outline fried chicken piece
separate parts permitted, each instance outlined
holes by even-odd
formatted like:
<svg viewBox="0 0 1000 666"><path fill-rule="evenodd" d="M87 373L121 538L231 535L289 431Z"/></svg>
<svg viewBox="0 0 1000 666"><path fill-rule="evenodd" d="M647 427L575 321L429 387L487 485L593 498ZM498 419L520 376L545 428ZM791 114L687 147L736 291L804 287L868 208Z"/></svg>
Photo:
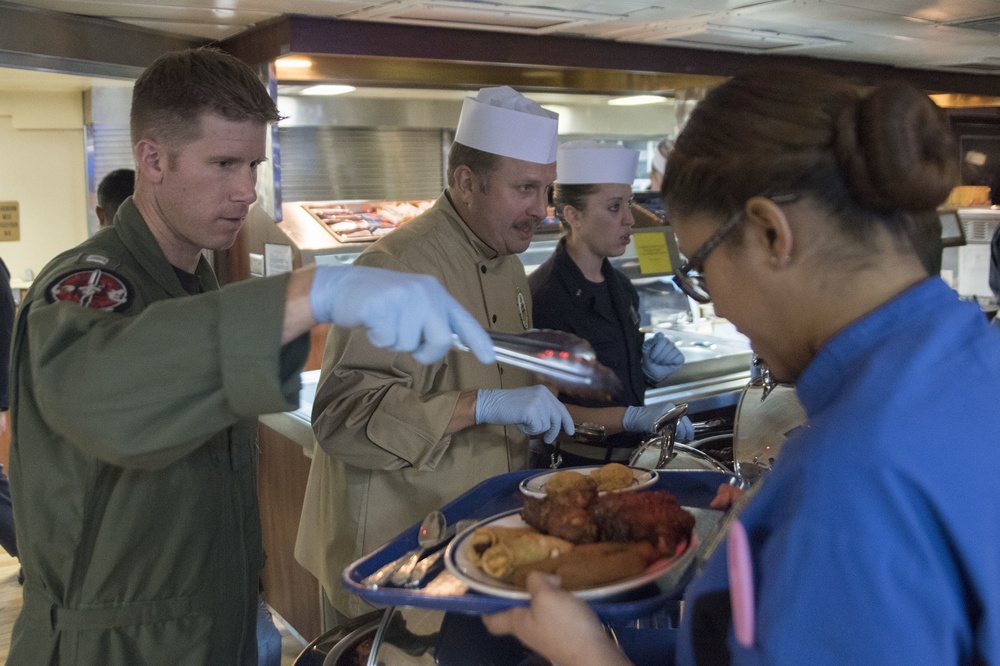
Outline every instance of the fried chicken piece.
<svg viewBox="0 0 1000 666"><path fill-rule="evenodd" d="M558 537L575 544L592 543L597 539L598 529L585 507L558 503L549 498L525 497L522 518L530 526L543 533Z"/></svg>
<svg viewBox="0 0 1000 666"><path fill-rule="evenodd" d="M598 497L590 507L589 512L596 523L601 541L627 542L643 541L650 542L664 557L674 557L690 539L695 523L694 516L682 508L675 497L667 491L650 491L627 493L611 493Z"/></svg>

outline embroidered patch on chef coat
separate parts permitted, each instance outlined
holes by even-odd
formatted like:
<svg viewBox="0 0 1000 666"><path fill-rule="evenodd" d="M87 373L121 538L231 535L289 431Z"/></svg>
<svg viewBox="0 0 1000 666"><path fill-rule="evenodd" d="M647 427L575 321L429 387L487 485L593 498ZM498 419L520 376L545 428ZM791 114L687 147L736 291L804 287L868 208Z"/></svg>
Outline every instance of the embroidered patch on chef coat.
<svg viewBox="0 0 1000 666"><path fill-rule="evenodd" d="M74 271L63 275L52 282L46 289L46 295L49 302L59 301L76 303L85 307L109 311L116 311L129 304L130 292L124 279L112 272L102 269L95 268Z"/></svg>
<svg viewBox="0 0 1000 666"><path fill-rule="evenodd" d="M516 292L517 296L517 306L522 324L525 330L529 330L529 317L525 298L520 288L517 288Z"/></svg>

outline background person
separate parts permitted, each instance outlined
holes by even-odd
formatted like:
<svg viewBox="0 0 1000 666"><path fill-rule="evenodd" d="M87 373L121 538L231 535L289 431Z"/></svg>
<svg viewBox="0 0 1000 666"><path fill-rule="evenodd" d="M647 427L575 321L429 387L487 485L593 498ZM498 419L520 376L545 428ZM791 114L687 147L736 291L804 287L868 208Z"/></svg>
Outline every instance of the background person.
<svg viewBox="0 0 1000 666"><path fill-rule="evenodd" d="M648 174L650 181L650 191L659 192L662 190L663 175L665 173L667 158L673 146L673 141L667 137L659 142L653 152L651 168Z"/></svg>
<svg viewBox="0 0 1000 666"><path fill-rule="evenodd" d="M101 181L97 189L97 204L95 210L101 228L113 225L118 208L125 199L132 195L135 187L135 171L131 169L118 169L108 173Z"/></svg>
<svg viewBox="0 0 1000 666"><path fill-rule="evenodd" d="M131 127L138 174L135 195L121 206L115 225L52 260L37 276L24 299L16 322L12 355L12 486L19 553L24 572L23 606L13 628L8 664L255 664L257 602L262 550L257 494L257 415L295 408L310 328L319 321L366 327L373 342L432 362L449 348L452 332L468 338L485 362L493 359L486 332L431 278L356 267L323 267L237 283L220 289L202 250L230 248L255 197L256 167L265 159L268 124L278 120L277 107L251 68L221 51L205 49L163 55L140 76L133 89Z"/></svg>
<svg viewBox="0 0 1000 666"><path fill-rule="evenodd" d="M0 436L5 436L9 428L9 408L10 404L9 375L11 339L15 314L15 305L10 287L10 274L5 262L0 258L0 310ZM18 556L13 512L8 478L4 471L4 466L0 463L0 544L13 558Z"/></svg>
<svg viewBox="0 0 1000 666"><path fill-rule="evenodd" d="M373 348L364 336L333 327L329 335L313 409L313 427L318 445L311 467L296 544L295 556L322 584L327 602L325 625L330 626L372 608L346 591L341 582L343 569L486 478L527 466L528 433L552 441L560 430L574 431L571 417L549 389L536 384L530 373L515 367L479 364L463 352L450 352L439 364L419 365L407 357ZM556 173L557 116L510 88L486 88L465 99L448 160L448 188L428 211L372 244L354 264L433 274L488 330L518 334L532 328L530 292L522 264L515 254L526 250L537 227L547 214L548 193Z"/></svg>
<svg viewBox="0 0 1000 666"><path fill-rule="evenodd" d="M652 429L656 418L674 406L671 402L644 406L645 389L661 382L685 362L682 353L660 332L646 341L640 329L639 296L628 277L613 267L607 258L621 256L629 245L634 219L631 211L632 185L640 151L592 141L570 141L559 146L553 204L565 232L552 255L532 273L528 280L532 293L534 325L539 328L567 331L590 342L596 353L598 361L615 372L624 389L611 403L560 396L577 423L589 422L604 426L607 437L602 448L578 443L561 436L560 453L566 466L611 462L624 462ZM693 426L686 416L678 425L678 437L685 441L693 439Z"/></svg>
<svg viewBox="0 0 1000 666"><path fill-rule="evenodd" d="M863 93L844 81L807 70L771 69L737 76L714 90L695 108L669 159L664 190L683 254L690 259L677 278L691 296L713 301L716 312L745 333L779 380L794 381L811 426L786 440L772 471L739 516L749 535L755 600L754 636L748 647L737 642L731 629L725 543L719 547L685 593L685 616L678 642L677 663L942 664L1000 663L1000 576L996 519L1000 506L992 464L1000 428L1000 333L988 325L977 303L966 303L938 277L929 277L915 246L910 212L930 211L946 199L960 172L954 139L943 111L908 83L885 83ZM536 578L532 606L485 619L496 633L512 631L558 664L621 663L583 604ZM956 426L943 452L938 426L942 413Z"/></svg>

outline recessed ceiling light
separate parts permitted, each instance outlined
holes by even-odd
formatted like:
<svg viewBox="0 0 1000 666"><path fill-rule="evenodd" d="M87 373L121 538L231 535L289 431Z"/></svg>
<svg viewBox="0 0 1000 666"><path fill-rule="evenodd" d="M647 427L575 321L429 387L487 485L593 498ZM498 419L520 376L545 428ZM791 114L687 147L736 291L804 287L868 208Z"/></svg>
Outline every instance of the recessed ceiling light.
<svg viewBox="0 0 1000 666"><path fill-rule="evenodd" d="M609 99L607 103L614 106L626 106L664 103L667 101L665 97L654 95L636 95L632 96Z"/></svg>
<svg viewBox="0 0 1000 666"><path fill-rule="evenodd" d="M312 67L312 62L309 58L292 56L288 56L278 59L276 62L277 65L283 67L301 69Z"/></svg>
<svg viewBox="0 0 1000 666"><path fill-rule="evenodd" d="M320 95L329 96L342 94L352 92L356 90L355 86L332 84L321 84L306 88L302 91L301 95Z"/></svg>

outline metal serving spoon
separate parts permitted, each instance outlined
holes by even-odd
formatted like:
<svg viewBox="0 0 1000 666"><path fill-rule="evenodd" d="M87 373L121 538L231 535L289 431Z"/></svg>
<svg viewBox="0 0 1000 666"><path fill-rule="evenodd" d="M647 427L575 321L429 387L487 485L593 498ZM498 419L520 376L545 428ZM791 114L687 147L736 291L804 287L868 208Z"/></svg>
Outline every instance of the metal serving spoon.
<svg viewBox="0 0 1000 666"><path fill-rule="evenodd" d="M447 520L440 511L435 510L426 515L420 526L417 539L419 546L385 565L361 581L364 586L374 589L385 586L390 583L400 585L406 582L413 568L422 555L431 545L440 541L447 531ZM405 575L400 576L396 575L404 565L409 565ZM395 583L395 579L401 582Z"/></svg>
<svg viewBox="0 0 1000 666"><path fill-rule="evenodd" d="M401 586L406 583L418 562L446 537L447 529L447 521L444 515L439 511L433 511L425 518L418 531L417 539L419 547L408 554L409 556L391 576L390 581L393 585Z"/></svg>
<svg viewBox="0 0 1000 666"><path fill-rule="evenodd" d="M447 535L440 543L434 546L437 550L419 561L413 570L404 586L408 588L420 588L431 578L444 568L444 558L445 550L442 546L456 536L476 524L477 520L467 519L461 519L454 526L449 527Z"/></svg>

